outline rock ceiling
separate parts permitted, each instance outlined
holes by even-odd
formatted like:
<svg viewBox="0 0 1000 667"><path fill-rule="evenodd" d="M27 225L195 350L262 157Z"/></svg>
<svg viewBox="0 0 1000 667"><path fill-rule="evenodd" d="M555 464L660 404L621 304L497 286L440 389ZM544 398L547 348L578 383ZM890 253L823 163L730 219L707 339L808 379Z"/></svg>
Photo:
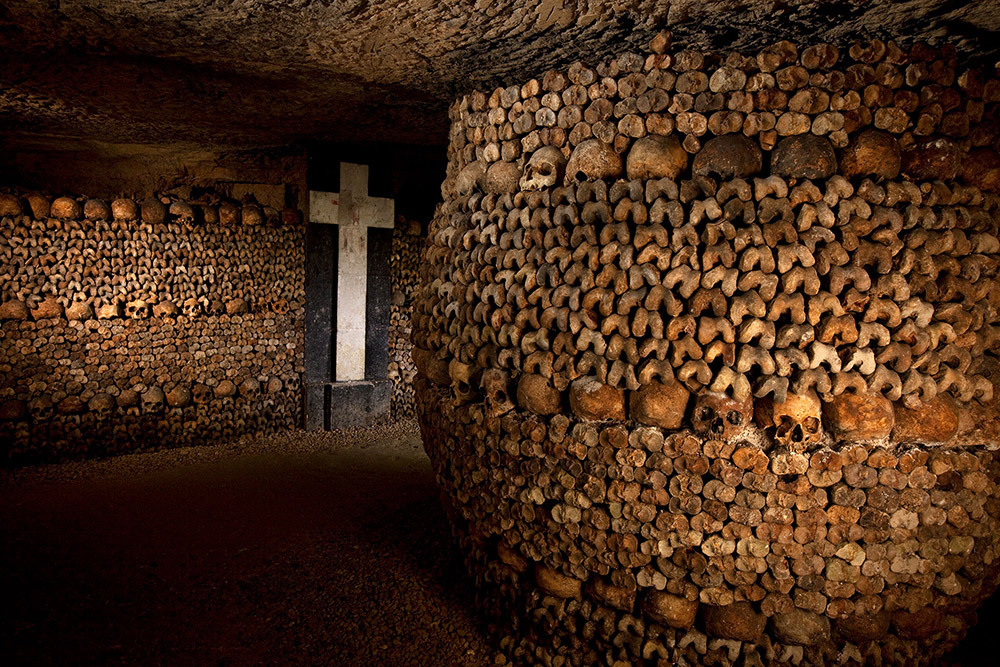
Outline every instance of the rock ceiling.
<svg viewBox="0 0 1000 667"><path fill-rule="evenodd" d="M865 35L953 42L965 58L996 58L1000 45L1000 1L909 0L891 2L727 0L487 0L451 2L433 0L11 0L0 7L0 133L8 137L73 137L135 143L188 143L234 147L276 146L312 139L361 142L444 143L447 129L446 106L455 94L469 88L518 80L581 57L594 61L644 42L665 26L673 30L676 43L749 49L780 37L847 43Z"/></svg>

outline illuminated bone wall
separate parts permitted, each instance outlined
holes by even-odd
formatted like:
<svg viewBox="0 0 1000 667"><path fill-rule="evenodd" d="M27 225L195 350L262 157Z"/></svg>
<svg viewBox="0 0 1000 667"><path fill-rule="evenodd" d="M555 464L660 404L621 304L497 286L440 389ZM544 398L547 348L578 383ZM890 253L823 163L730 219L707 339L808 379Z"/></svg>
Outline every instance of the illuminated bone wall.
<svg viewBox="0 0 1000 667"><path fill-rule="evenodd" d="M996 588L998 544L996 377L1000 187L998 72L959 66L952 50L872 41L843 47L778 42L753 55L672 51L664 33L642 54L629 53L594 67L580 62L518 85L465 95L453 104L448 173L430 231L413 315L418 409L425 443L469 564L510 656L518 663L567 664L727 664L922 663L942 654L963 635L979 603Z"/></svg>

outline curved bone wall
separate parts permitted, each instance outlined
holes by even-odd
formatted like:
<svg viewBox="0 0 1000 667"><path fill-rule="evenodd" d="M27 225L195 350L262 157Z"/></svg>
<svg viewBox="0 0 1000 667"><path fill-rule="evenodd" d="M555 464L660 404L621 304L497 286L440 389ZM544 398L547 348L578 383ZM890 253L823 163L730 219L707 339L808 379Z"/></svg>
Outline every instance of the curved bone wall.
<svg viewBox="0 0 1000 667"><path fill-rule="evenodd" d="M304 236L298 213L223 202L220 206L158 199L101 201L61 197L51 201L39 195L0 194L0 275L0 374L0 447L8 459L20 462L112 454L160 446L184 446L300 426L301 404Z"/></svg>
<svg viewBox="0 0 1000 667"><path fill-rule="evenodd" d="M418 411L426 445L469 564L514 662L547 664L922 663L941 655L963 636L979 604L997 587L1000 522L996 372L1000 198L1000 83L995 72L959 67L951 50L872 41L845 48L779 42L754 55L669 52L669 37L661 34L644 55L628 54L594 68L580 63L519 85L465 96L454 104L444 199L430 228L413 317Z"/></svg>

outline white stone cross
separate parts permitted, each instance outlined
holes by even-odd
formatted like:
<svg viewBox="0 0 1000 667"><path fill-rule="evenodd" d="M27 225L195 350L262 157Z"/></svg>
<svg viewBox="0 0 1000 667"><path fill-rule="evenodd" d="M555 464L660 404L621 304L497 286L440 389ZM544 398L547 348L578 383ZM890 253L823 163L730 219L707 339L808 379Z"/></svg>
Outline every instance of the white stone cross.
<svg viewBox="0 0 1000 667"><path fill-rule="evenodd" d="M390 199L368 197L368 165L340 163L340 193L310 191L310 218L312 222L339 225L339 238L336 328L336 381L364 380L365 372L367 265L368 227L389 228L394 227L394 201Z"/></svg>

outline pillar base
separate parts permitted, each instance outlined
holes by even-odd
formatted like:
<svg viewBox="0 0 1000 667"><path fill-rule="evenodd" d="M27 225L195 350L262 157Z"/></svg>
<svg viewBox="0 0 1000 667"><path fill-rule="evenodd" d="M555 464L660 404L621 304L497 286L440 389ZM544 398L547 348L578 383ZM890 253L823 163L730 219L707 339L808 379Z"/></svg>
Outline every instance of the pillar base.
<svg viewBox="0 0 1000 667"><path fill-rule="evenodd" d="M306 407L306 430L328 430L356 426L368 426L380 417L389 414L391 403L392 388L391 381L387 379L307 384L305 393Z"/></svg>

